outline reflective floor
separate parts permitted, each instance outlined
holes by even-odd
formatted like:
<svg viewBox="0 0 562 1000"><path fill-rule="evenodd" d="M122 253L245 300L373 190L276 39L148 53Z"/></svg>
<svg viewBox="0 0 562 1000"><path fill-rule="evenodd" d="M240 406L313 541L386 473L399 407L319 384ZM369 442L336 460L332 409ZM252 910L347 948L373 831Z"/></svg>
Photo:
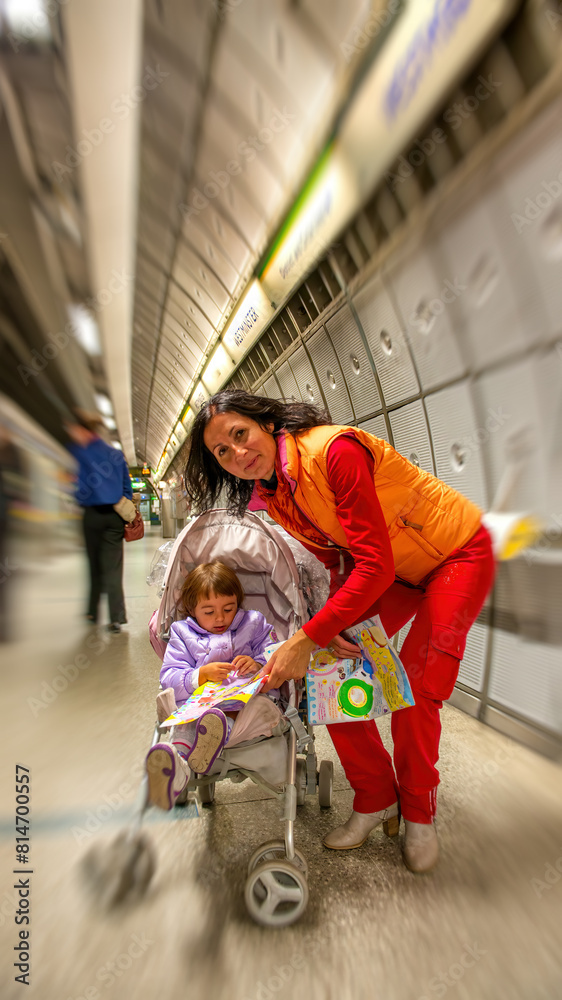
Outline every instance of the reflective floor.
<svg viewBox="0 0 562 1000"><path fill-rule="evenodd" d="M317 734L318 753L337 763L333 809L321 811L312 797L300 809L295 841L309 862L309 906L299 923L285 930L266 930L254 925L246 913L243 894L248 856L262 841L282 835L279 803L250 784L219 783L214 806L147 814L145 827L157 854L157 872L143 901L107 913L91 898L79 864L92 845L106 845L130 818L152 732L159 663L147 640L147 621L159 601L145 580L153 553L162 540L155 529L142 541L126 546L126 590L129 625L117 637L83 624L85 557L74 544L25 557L10 582L15 639L2 648L4 750L1 757L0 870L0 942L4 999L34 997L46 1000L137 998L264 1000L287 997L419 1000L446 996L476 1000L551 1000L562 995L560 932L562 925L562 784L560 767L451 708L444 708L440 766L439 831L442 853L439 869L427 876L414 876L403 867L399 843L376 831L359 851L338 854L322 848L321 837L350 814L352 795L325 730ZM15 765L31 769L32 817L30 863L16 863ZM31 930L31 987L15 982L19 930ZM13 884L30 879L31 924L15 924L27 910ZM389 741L386 719L381 728Z"/></svg>

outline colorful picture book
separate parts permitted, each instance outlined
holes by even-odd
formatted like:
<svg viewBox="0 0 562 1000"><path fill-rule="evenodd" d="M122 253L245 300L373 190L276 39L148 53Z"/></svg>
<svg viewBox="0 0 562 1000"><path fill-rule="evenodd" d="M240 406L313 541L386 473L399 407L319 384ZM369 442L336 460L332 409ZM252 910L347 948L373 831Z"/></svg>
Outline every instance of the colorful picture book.
<svg viewBox="0 0 562 1000"><path fill-rule="evenodd" d="M206 711L210 708L217 707L224 711L235 711L243 708L246 703L264 687L267 681L267 676L261 676L261 669L253 675L238 675L234 670L229 674L225 682L221 684L214 682L207 682L196 689L191 696L170 715L161 725L166 728L196 720ZM267 660L282 643L276 643L265 647L264 654Z"/></svg>
<svg viewBox="0 0 562 1000"><path fill-rule="evenodd" d="M359 645L363 654L363 659L339 659L326 649L319 650L312 654L306 680L309 723L319 725L372 719L411 706L415 703L406 673L395 649L390 643L382 626L379 615L364 621L346 630L349 637Z"/></svg>

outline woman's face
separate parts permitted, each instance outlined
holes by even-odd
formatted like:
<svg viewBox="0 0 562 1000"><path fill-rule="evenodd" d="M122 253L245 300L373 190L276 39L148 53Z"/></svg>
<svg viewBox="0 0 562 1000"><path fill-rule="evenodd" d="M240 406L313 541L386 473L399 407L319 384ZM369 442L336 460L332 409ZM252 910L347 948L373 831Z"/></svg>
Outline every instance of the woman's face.
<svg viewBox="0 0 562 1000"><path fill-rule="evenodd" d="M214 415L205 429L203 436L206 447L214 456L219 464L225 471L238 478L246 480L269 479L273 475L277 450L276 442L273 436L273 422L264 428L252 419L233 412Z"/></svg>

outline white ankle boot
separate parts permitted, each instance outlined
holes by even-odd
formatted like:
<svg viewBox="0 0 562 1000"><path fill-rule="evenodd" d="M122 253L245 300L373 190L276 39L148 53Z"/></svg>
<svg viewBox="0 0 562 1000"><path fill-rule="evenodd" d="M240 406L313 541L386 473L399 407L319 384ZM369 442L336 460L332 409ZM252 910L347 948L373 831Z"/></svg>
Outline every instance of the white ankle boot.
<svg viewBox="0 0 562 1000"><path fill-rule="evenodd" d="M382 823L384 832L387 836L396 836L399 831L399 824L400 820L397 802L387 808L376 813L366 814L353 811L347 822L330 833L323 840L324 846L336 850L349 850L360 847L366 840L370 832L376 827Z"/></svg>
<svg viewBox="0 0 562 1000"><path fill-rule="evenodd" d="M416 873L423 873L431 871L438 863L439 850L437 837L434 824L423 824L405 820L405 839L403 851L404 862L409 870Z"/></svg>

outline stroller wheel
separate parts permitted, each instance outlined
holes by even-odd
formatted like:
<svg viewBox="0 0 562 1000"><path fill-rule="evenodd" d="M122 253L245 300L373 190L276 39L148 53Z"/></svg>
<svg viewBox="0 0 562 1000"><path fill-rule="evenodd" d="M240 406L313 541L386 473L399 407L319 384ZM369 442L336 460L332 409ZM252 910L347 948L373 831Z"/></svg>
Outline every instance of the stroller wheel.
<svg viewBox="0 0 562 1000"><path fill-rule="evenodd" d="M269 927L285 927L295 922L305 910L308 900L308 886L304 874L288 861L267 861L255 868L248 877L245 889L245 901L251 917L259 924Z"/></svg>
<svg viewBox="0 0 562 1000"><path fill-rule="evenodd" d="M94 896L103 907L110 908L127 900L140 899L147 889L155 869L155 856L150 840L142 833L131 834L127 831L122 831L107 845L96 844L86 855L82 863L82 872L87 881Z"/></svg>
<svg viewBox="0 0 562 1000"><path fill-rule="evenodd" d="M333 776L334 772L334 766L332 761L327 760L323 760L320 764L318 776L318 794L319 804L321 808L329 808L332 804Z"/></svg>
<svg viewBox="0 0 562 1000"><path fill-rule="evenodd" d="M200 799L201 803L209 805L214 802L215 794L215 782L212 782L205 785L202 785L199 789Z"/></svg>
<svg viewBox="0 0 562 1000"><path fill-rule="evenodd" d="M308 873L308 865L305 857L297 848L293 859L286 858L286 848L284 840L273 840L260 845L252 855L248 863L248 875L250 875L257 867L265 862L269 862L281 860L299 869L306 879Z"/></svg>

